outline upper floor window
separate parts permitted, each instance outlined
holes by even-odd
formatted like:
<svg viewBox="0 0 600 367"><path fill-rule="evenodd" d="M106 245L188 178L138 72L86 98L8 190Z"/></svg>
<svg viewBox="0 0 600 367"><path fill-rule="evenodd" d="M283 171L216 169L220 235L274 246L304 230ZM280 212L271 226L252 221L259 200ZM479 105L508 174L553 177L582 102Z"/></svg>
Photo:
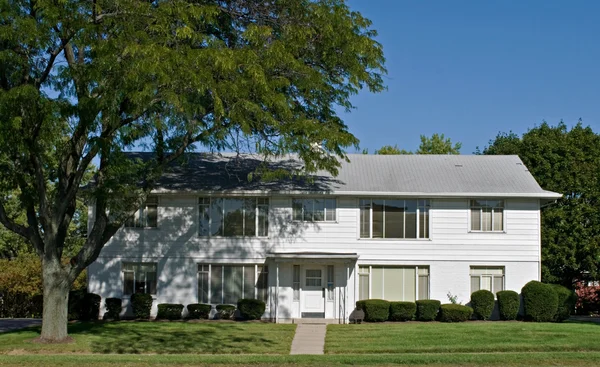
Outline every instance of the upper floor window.
<svg viewBox="0 0 600 367"><path fill-rule="evenodd" d="M199 236L219 236L232 237L239 236L264 237L268 235L268 218L269 198L241 198L201 197L198 202L199 208Z"/></svg>
<svg viewBox="0 0 600 367"><path fill-rule="evenodd" d="M157 263L122 263L123 281L123 295L130 295L136 293L156 294L157 276Z"/></svg>
<svg viewBox="0 0 600 367"><path fill-rule="evenodd" d="M471 231L504 231L504 220L503 216L504 208L504 200L470 200L471 220Z"/></svg>
<svg viewBox="0 0 600 367"><path fill-rule="evenodd" d="M149 196L144 204L141 208L137 210L133 216L128 219L125 223L125 227L139 228L143 228L150 227L156 228L157 226L158 210L157 212L158 204L158 198L155 196Z"/></svg>
<svg viewBox="0 0 600 367"><path fill-rule="evenodd" d="M292 199L293 219L299 221L310 221L319 222L323 221L332 222L336 221L336 199L324 199L310 198L308 199Z"/></svg>
<svg viewBox="0 0 600 367"><path fill-rule="evenodd" d="M429 214L430 200L416 199L360 199L360 238L391 238L406 239L429 238Z"/></svg>
<svg viewBox="0 0 600 367"><path fill-rule="evenodd" d="M490 291L495 294L500 291L504 290L504 267L470 267L471 287L471 293L480 290L484 289Z"/></svg>

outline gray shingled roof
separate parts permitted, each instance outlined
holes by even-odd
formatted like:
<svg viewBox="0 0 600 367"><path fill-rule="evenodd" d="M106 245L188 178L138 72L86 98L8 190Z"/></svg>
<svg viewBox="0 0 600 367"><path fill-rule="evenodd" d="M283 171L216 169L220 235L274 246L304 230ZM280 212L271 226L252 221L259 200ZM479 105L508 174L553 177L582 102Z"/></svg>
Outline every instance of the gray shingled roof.
<svg viewBox="0 0 600 367"><path fill-rule="evenodd" d="M257 191L274 193L281 192L289 193L310 191L315 192L325 192L340 195L401 195L414 196L425 195L438 197L469 196L491 196L557 198L560 194L544 190L540 187L518 156L452 155L374 155L352 154L348 155L350 162L343 162L336 178L325 172L316 173L312 182L304 180L290 179L267 182L259 180L249 181L248 176L262 162L259 156L240 156L232 154L191 153L186 155L184 163L175 165L161 179L156 187L156 192L186 191L191 192L221 191L232 192ZM299 163L292 155L269 164L275 168L297 167ZM129 153L130 157L148 158L148 153Z"/></svg>

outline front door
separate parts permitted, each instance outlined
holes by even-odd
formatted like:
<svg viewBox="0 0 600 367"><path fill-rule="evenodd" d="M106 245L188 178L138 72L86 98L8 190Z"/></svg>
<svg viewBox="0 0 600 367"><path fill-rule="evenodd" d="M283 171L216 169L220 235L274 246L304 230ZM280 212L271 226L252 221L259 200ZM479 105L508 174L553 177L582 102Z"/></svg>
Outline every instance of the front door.
<svg viewBox="0 0 600 367"><path fill-rule="evenodd" d="M325 267L321 266L308 266L303 269L302 298L302 318L325 318L325 274Z"/></svg>

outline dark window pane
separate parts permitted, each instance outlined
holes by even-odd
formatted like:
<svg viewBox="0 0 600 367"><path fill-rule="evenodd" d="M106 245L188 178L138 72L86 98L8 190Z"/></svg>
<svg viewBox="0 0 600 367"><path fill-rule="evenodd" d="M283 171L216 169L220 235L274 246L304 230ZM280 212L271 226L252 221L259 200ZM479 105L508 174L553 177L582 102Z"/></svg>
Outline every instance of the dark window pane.
<svg viewBox="0 0 600 367"><path fill-rule="evenodd" d="M383 238L384 232L383 234L384 208L384 204L383 200L373 200L372 205L372 238Z"/></svg>
<svg viewBox="0 0 600 367"><path fill-rule="evenodd" d="M244 298L249 299L255 299L255 265L249 265L244 267Z"/></svg>
<svg viewBox="0 0 600 367"><path fill-rule="evenodd" d="M223 199L224 205L224 236L228 237L233 236L243 236L243 213L244 199Z"/></svg>
<svg viewBox="0 0 600 367"><path fill-rule="evenodd" d="M301 199L293 199L292 201L293 215L293 220L302 221L303 219L303 200Z"/></svg>
<svg viewBox="0 0 600 367"><path fill-rule="evenodd" d="M405 218L405 238L417 238L417 213L416 215L417 209L417 200L405 200L406 209Z"/></svg>
<svg viewBox="0 0 600 367"><path fill-rule="evenodd" d="M385 200L385 238L404 238L404 200Z"/></svg>
<svg viewBox="0 0 600 367"><path fill-rule="evenodd" d="M157 276L156 272L146 272L146 293L152 294L156 294Z"/></svg>
<svg viewBox="0 0 600 367"><path fill-rule="evenodd" d="M198 275L198 302L201 303L209 303L208 294L209 287L208 282L208 275L210 275L206 272L199 272Z"/></svg>
<svg viewBox="0 0 600 367"><path fill-rule="evenodd" d="M326 221L335 221L336 219L336 200L334 199L326 199L325 202L326 213L325 218Z"/></svg>
<svg viewBox="0 0 600 367"><path fill-rule="evenodd" d="M126 271L128 272L124 272L124 287L123 294L125 295L129 295L133 294L134 288L134 273L131 271Z"/></svg>
<svg viewBox="0 0 600 367"><path fill-rule="evenodd" d="M304 220L307 221L313 221L313 200L311 199L307 199L303 200L303 206Z"/></svg>
<svg viewBox="0 0 600 367"><path fill-rule="evenodd" d="M324 199L313 199L313 220L316 221L324 221L325 204Z"/></svg>
<svg viewBox="0 0 600 367"><path fill-rule="evenodd" d="M223 236L223 199L219 198L213 198L211 201L210 212L211 224L210 235L215 236Z"/></svg>
<svg viewBox="0 0 600 367"><path fill-rule="evenodd" d="M222 266L216 266L214 264L211 268L211 303L216 304L222 304L222 289L223 283L222 270Z"/></svg>
<svg viewBox="0 0 600 367"><path fill-rule="evenodd" d="M199 207L199 235L202 236L208 236L209 234L209 221L210 205L204 204L200 204Z"/></svg>
<svg viewBox="0 0 600 367"><path fill-rule="evenodd" d="M149 206L146 208L147 220L146 226L149 227L157 227L157 206L153 205L154 206Z"/></svg>
<svg viewBox="0 0 600 367"><path fill-rule="evenodd" d="M370 212L371 202L369 199L365 200L360 200L360 238L370 238Z"/></svg>
<svg viewBox="0 0 600 367"><path fill-rule="evenodd" d="M258 221L259 223L258 236L264 236L262 237L268 236L268 224L269 226L268 217L268 206L266 205L263 205L259 206L259 216Z"/></svg>
<svg viewBox="0 0 600 367"><path fill-rule="evenodd" d="M244 236L256 236L256 201L253 197L252 199L245 199L244 204Z"/></svg>
<svg viewBox="0 0 600 367"><path fill-rule="evenodd" d="M257 289L257 299L264 301L265 303L268 302L268 266L258 266L258 270L259 274L256 285Z"/></svg>
<svg viewBox="0 0 600 367"><path fill-rule="evenodd" d="M420 209L419 218L420 216L419 223L419 238L429 238L429 211L428 207L421 207Z"/></svg>

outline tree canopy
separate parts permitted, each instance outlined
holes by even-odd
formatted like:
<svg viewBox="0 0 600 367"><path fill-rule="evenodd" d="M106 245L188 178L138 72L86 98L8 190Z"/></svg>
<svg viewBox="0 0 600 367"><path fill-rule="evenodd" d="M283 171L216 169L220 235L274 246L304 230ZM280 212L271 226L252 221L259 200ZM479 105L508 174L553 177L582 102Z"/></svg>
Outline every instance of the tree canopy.
<svg viewBox="0 0 600 367"><path fill-rule="evenodd" d="M459 142L452 144L451 139L444 136L444 134L440 134L434 133L430 138L424 135L420 136L421 143L418 149L414 153L400 148L396 145L393 146L389 145L384 145L373 153L383 155L416 154L460 154L460 151L462 144ZM363 151L363 153L368 154L368 151Z"/></svg>
<svg viewBox="0 0 600 367"><path fill-rule="evenodd" d="M554 126L545 123L531 129L520 137L513 133L501 133L483 150L483 154L516 154L521 158L542 188L564 194L556 203L542 209L542 277L545 282L561 283L570 287L577 280L600 279L600 136L589 127L584 127L580 122L570 129L562 122Z"/></svg>
<svg viewBox="0 0 600 367"><path fill-rule="evenodd" d="M171 0L148 2L133 0L56 1L0 0L0 223L29 242L42 261L44 296L42 340L65 340L68 288L82 270L97 258L103 246L143 201L158 177L185 152L197 145L210 150L250 151L266 157L297 153L307 172L323 168L335 174L346 148L359 144L335 110L353 108L349 98L363 87L375 92L383 91L384 55L370 21L348 7L342 0L283 0L274 2L231 0ZM80 250L65 264L60 262L76 212L78 198L85 196L94 203L93 225ZM141 146L155 155L148 161L126 160L123 151ZM93 185L83 192L80 188L92 161L98 162ZM24 212L24 223L7 208L14 197Z"/></svg>

